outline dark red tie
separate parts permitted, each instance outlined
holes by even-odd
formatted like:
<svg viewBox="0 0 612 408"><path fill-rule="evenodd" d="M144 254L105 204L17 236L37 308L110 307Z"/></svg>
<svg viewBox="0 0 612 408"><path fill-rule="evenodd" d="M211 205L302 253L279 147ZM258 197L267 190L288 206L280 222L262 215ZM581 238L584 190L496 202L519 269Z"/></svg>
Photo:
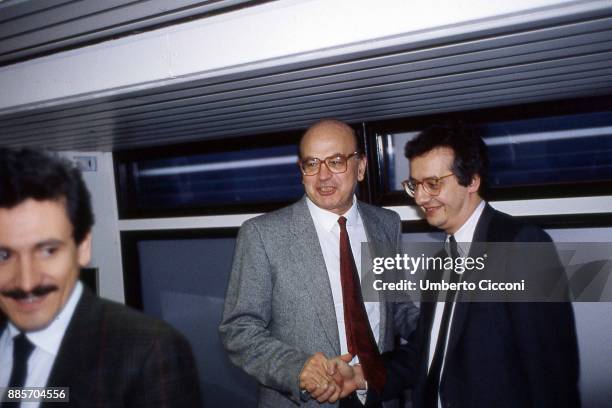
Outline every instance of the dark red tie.
<svg viewBox="0 0 612 408"><path fill-rule="evenodd" d="M344 311L344 318L348 349L350 355L357 355L362 366L365 378L368 382L368 386L373 388L376 392L381 393L386 379L386 372L369 323L361 293L360 282L346 227L346 218L341 216L338 220L340 227L340 270Z"/></svg>

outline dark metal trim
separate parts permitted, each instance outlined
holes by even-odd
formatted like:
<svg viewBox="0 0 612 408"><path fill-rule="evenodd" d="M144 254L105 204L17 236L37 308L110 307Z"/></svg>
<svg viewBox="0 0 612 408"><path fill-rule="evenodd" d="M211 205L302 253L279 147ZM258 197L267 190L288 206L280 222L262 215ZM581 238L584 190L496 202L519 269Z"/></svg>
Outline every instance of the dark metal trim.
<svg viewBox="0 0 612 408"><path fill-rule="evenodd" d="M515 218L531 224L537 225L544 229L590 228L603 228L612 227L612 213L591 213L587 214L568 214L528 216L516 216ZM428 232L441 232L440 229L430 226L425 219L418 220L402 221L402 233Z"/></svg>

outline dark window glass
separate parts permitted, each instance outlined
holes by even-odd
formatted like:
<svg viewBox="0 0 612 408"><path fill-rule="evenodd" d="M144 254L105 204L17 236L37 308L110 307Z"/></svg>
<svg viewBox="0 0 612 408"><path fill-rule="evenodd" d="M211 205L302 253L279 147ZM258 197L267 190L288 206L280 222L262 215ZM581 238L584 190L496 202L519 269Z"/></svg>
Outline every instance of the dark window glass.
<svg viewBox="0 0 612 408"><path fill-rule="evenodd" d="M140 155L133 152L126 154L119 153L116 157L118 176L120 212L121 217L194 215L216 213L257 212L269 210L296 201L303 193L299 169L296 142L273 145L262 136L263 143L253 147L254 138L249 145L237 143L233 140L213 142L211 149L207 144L191 147L181 147L178 151L168 153L158 149L153 152L145 151Z"/></svg>
<svg viewBox="0 0 612 408"><path fill-rule="evenodd" d="M485 135L491 158L491 175L490 182L492 187L502 186L531 185L583 182L612 181L612 112L598 113L496 123L484 125Z"/></svg>
<svg viewBox="0 0 612 408"><path fill-rule="evenodd" d="M564 195L563 191L567 188L567 196L583 193L589 194L591 186L598 185L597 190L592 190L593 194L606 194L602 185L612 182L612 112L597 112L592 113L487 123L474 123L482 129L490 157L490 184L492 193L506 189L506 193L517 187L531 189L530 193L524 190L518 194L541 193L543 197L556 188L554 195ZM418 131L387 133L379 135L383 147L386 177L382 178L384 192L402 191L401 181L408 178L408 161L404 156L404 145L416 135Z"/></svg>
<svg viewBox="0 0 612 408"><path fill-rule="evenodd" d="M197 363L204 407L235 407L248 408L257 406L257 381L230 362L219 337L218 327L222 318L225 296L232 264L236 231L219 232L210 231L168 231L151 233L135 232L122 234L124 265L124 279L126 283L126 301L129 305L140 309L146 314L166 321L182 333L190 343Z"/></svg>
<svg viewBox="0 0 612 408"><path fill-rule="evenodd" d="M161 206L181 206L199 204L257 203L273 201L278 202L288 201L300 196L302 190L297 162L296 148L292 146L283 146L240 151L216 153L182 157L143 161L135 163L134 175L139 188L137 205L146 205L150 203Z"/></svg>

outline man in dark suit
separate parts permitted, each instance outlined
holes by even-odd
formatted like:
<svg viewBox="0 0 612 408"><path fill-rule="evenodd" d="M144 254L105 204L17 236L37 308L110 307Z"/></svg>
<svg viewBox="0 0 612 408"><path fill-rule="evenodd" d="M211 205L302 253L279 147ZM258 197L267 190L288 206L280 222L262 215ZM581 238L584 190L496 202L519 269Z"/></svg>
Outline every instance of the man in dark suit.
<svg viewBox="0 0 612 408"><path fill-rule="evenodd" d="M392 397L408 386L413 389L414 408L457 407L483 408L494 407L576 407L580 405L578 386L578 354L572 303L498 302L451 302L423 302L416 332L407 345L383 355L388 378L382 393L368 392L368 402ZM406 155L410 162L410 179L404 182L405 189L423 211L428 223L446 232L448 241L458 252L455 256L479 256L476 242L551 242L550 237L541 228L523 223L508 215L495 210L481 198L486 181L488 162L486 146L481 138L469 127L434 126L424 131L406 145ZM352 371L341 359L335 359L331 370L339 382L344 382L346 392L353 387L366 388L358 368Z"/></svg>
<svg viewBox="0 0 612 408"><path fill-rule="evenodd" d="M89 194L79 172L69 162L39 151L28 149L15 150L0 148L0 311L0 387L69 387L69 403L61 406L88 407L198 407L200 403L197 374L190 347L184 338L169 326L123 306L97 297L79 282L79 270L90 261L93 218ZM19 402L5 402L3 407L18 406Z"/></svg>

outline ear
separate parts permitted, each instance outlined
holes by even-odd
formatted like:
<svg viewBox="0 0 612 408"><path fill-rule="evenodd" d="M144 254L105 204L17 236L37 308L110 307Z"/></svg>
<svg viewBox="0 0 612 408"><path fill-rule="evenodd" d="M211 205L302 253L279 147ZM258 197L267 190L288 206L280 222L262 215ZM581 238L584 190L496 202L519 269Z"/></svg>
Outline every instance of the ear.
<svg viewBox="0 0 612 408"><path fill-rule="evenodd" d="M472 177L471 183L467 186L469 194L470 193L477 193L479 189L481 181L481 177L477 174Z"/></svg>
<svg viewBox="0 0 612 408"><path fill-rule="evenodd" d="M83 240L78 246L77 249L78 261L80 266L83 267L87 266L91 260L91 232L89 232Z"/></svg>
<svg viewBox="0 0 612 408"><path fill-rule="evenodd" d="M367 158L363 155L362 155L359 160L358 169L358 181L363 181L364 177L365 177L365 173L367 166Z"/></svg>

